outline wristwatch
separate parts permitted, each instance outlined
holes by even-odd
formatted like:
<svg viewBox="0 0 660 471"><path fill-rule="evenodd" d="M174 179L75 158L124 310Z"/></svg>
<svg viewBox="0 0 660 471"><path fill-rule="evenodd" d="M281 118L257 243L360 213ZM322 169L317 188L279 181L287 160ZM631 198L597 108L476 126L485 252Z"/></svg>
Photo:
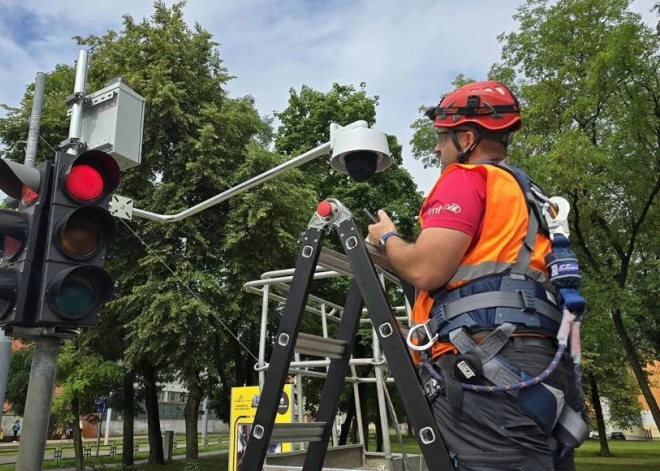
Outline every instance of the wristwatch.
<svg viewBox="0 0 660 471"><path fill-rule="evenodd" d="M387 240L388 239L393 236L401 237L400 236L397 231L392 231L385 233L379 240L379 248L381 251L385 251L385 244Z"/></svg>

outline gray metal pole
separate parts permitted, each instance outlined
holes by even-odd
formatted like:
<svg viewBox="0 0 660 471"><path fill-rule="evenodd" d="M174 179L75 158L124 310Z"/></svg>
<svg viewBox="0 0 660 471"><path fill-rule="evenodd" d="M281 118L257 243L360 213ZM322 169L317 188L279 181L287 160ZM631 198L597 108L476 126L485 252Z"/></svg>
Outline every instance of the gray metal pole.
<svg viewBox="0 0 660 471"><path fill-rule="evenodd" d="M258 358L259 376L259 387L260 395L265 383L266 372L264 368L265 364L266 344L269 297L269 286L265 285L263 288L262 313L260 331L260 337Z"/></svg>
<svg viewBox="0 0 660 471"><path fill-rule="evenodd" d="M46 74L39 72L36 77L35 84L35 88L32 109L29 125L29 132L27 142L25 158L25 165L26 165L34 168L39 138L40 124L42 115L45 92L45 88Z"/></svg>
<svg viewBox="0 0 660 471"><path fill-rule="evenodd" d="M322 330L324 338L328 338L328 330L327 319L326 306L324 302L321 306L322 320ZM334 447L337 447L339 442L338 439L336 427L337 419L335 415L334 421L332 425L331 431L332 437L332 442ZM329 369L329 367L326 367L326 373ZM329 358L326 359L329 360Z"/></svg>
<svg viewBox="0 0 660 471"><path fill-rule="evenodd" d="M16 471L34 471L42 469L46 444L48 424L50 416L50 410L56 376L58 355L60 347L60 339L53 337L40 337L37 341L32 363L27 394L24 420L19 449Z"/></svg>
<svg viewBox="0 0 660 471"><path fill-rule="evenodd" d="M202 430L202 441L204 445L208 445L208 399L206 396L203 401L203 407Z"/></svg>
<svg viewBox="0 0 660 471"><path fill-rule="evenodd" d="M54 337L42 336L36 338L36 346L32 364L26 401L24 423L17 463L16 471L34 471L42 469L53 393L55 385L58 357L60 346L60 338ZM84 94L86 82L88 57L88 51L80 50L78 56L74 89L74 93ZM79 138L81 133L83 102L78 102L73 105L69 133L69 138ZM76 149L69 149L68 152L75 153Z"/></svg>
<svg viewBox="0 0 660 471"><path fill-rule="evenodd" d="M132 215L134 216L161 222L177 222L200 212L260 184L273 178L282 173L326 154L331 150L331 143L327 142L303 154L248 180L186 210L174 215L162 215L139 209L133 209Z"/></svg>
<svg viewBox="0 0 660 471"><path fill-rule="evenodd" d="M29 125L29 129L24 164L34 168L38 144L39 132L44 100L46 75L42 72L38 72L35 81L35 88L31 115ZM11 339L4 334L4 329L0 329L0 405L4 403L9 370L11 351ZM3 412L2 407L0 407L0 423L1 423Z"/></svg>
<svg viewBox="0 0 660 471"><path fill-rule="evenodd" d="M374 328L373 331L373 355L374 359L377 363L375 367L376 383L377 395L383 442L383 450L385 457L385 466L387 471L392 471L392 463L391 446L389 434L389 426L385 401L385 395L384 391L385 385L384 376L382 368L382 364L378 364L382 359L382 355L378 337Z"/></svg>
<svg viewBox="0 0 660 471"><path fill-rule="evenodd" d="M107 446L109 443L110 428L111 422L112 413L112 409L110 406L107 411L106 422L105 432L104 437L104 446Z"/></svg>
<svg viewBox="0 0 660 471"><path fill-rule="evenodd" d="M6 389L8 378L9 368L11 353L11 339L4 334L4 329L0 329L0 405L4 404ZM0 424L2 420L3 408L0 406Z"/></svg>

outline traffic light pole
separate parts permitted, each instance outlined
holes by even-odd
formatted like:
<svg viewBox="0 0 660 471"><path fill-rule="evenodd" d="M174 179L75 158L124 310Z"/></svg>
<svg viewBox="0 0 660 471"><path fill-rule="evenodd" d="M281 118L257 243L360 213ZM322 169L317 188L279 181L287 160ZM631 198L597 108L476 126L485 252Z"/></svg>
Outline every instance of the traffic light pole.
<svg viewBox="0 0 660 471"><path fill-rule="evenodd" d="M42 335L36 337L35 342L36 346L31 367L26 403L24 420L19 449L16 471L30 471L41 470L43 465L52 400L56 377L59 350L62 337ZM74 88L74 93L79 99L73 103L69 135L69 139L78 139L81 133L83 102L87 73L88 51L80 50L78 57ZM69 147L67 152L75 153L77 149ZM75 419L74 426L78 426L79 420Z"/></svg>
<svg viewBox="0 0 660 471"><path fill-rule="evenodd" d="M35 88L26 149L24 164L30 167L34 167L37 149L39 134L45 91L45 79L46 75L38 71L35 82ZM8 377L11 352L11 340L9 336L5 335L4 329L0 328L0 404L4 404ZM0 421L1 423L3 412L2 407L0 407Z"/></svg>

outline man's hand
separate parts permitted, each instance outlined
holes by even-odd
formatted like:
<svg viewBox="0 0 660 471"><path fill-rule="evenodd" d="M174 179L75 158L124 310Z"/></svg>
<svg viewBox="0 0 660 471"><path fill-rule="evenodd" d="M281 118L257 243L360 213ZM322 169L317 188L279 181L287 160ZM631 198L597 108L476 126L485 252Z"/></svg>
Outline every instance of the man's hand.
<svg viewBox="0 0 660 471"><path fill-rule="evenodd" d="M372 244L378 247L380 238L385 234L391 231L396 231L396 227L387 214L384 210L380 209L377 214L380 219L379 223L372 224L368 226L369 235L369 239Z"/></svg>

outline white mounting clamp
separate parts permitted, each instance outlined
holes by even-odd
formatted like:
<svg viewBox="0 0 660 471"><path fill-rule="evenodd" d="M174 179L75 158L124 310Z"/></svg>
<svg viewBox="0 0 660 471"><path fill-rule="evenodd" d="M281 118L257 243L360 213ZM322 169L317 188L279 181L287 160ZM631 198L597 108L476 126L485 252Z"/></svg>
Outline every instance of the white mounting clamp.
<svg viewBox="0 0 660 471"><path fill-rule="evenodd" d="M109 204L109 211L112 216L124 219L131 220L133 211L133 199L113 194L111 200Z"/></svg>

